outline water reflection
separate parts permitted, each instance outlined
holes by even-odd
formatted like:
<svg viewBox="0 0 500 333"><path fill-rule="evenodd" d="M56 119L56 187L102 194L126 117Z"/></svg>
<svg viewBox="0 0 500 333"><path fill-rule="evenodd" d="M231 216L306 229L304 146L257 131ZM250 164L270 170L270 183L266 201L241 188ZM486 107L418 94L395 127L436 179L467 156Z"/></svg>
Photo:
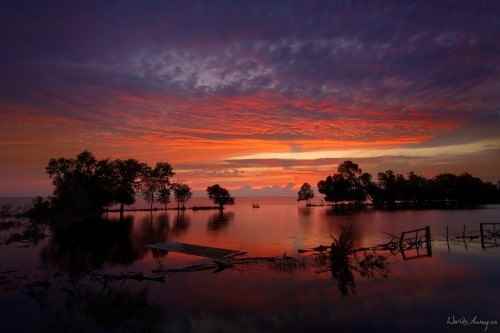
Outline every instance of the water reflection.
<svg viewBox="0 0 500 333"><path fill-rule="evenodd" d="M298 225L300 232L296 237L296 241L297 247L303 246L305 241L307 241L307 235L309 235L313 232L314 222L314 215L311 207L302 207L298 206L297 209L297 213Z"/></svg>
<svg viewBox="0 0 500 333"><path fill-rule="evenodd" d="M45 247L41 249L41 261L46 265L64 271L76 274L103 268L104 264L112 264L129 265L144 256L146 250L143 245L148 240L143 240L139 237L135 243L132 237L133 223L133 217L128 217L120 221L106 220L97 220L85 221L63 226L53 226L51 229L51 236L49 241Z"/></svg>
<svg viewBox="0 0 500 333"><path fill-rule="evenodd" d="M219 211L219 212L212 214L209 218L207 224L207 229L208 231L213 233L217 233L227 228L234 219L234 213L232 212L227 212Z"/></svg>
<svg viewBox="0 0 500 333"><path fill-rule="evenodd" d="M495 296L499 291L497 284L492 284L499 276L497 262L499 252L488 247L488 251L481 251L479 234L480 223L498 221L499 211L475 211L473 217L467 212L416 212L364 213L348 215L326 215L321 208L298 208L294 206L271 206L263 204L261 209L255 210L249 205L221 215L208 211L177 213L132 214L123 221L105 220L48 229L50 237L27 249L18 249L15 243L8 244L10 250L1 252L0 285L5 281L24 285L28 280L21 280L22 266L38 266L42 257L42 269L36 274L47 274L47 280L34 286L33 296L42 299L43 290L48 286L48 296L40 311L50 307L40 325L48 325L57 331L55 313L60 312L60 324L70 331L82 325L90 331L155 331L158 325L171 328L178 324L189 331L195 328L252 329L258 331L301 331L317 328L352 328L353 322L366 323L365 328L371 328L376 319L391 322L394 308L402 321L433 319L440 328L450 312L471 311L471 307L482 317L493 319L500 304ZM212 269L203 271L200 264L208 260L171 252L164 264L166 269L191 265L191 271L169 272L164 285L148 281L107 281L108 288L91 276L95 272L120 274L132 271L155 275L154 270L165 254L145 249L149 243L176 241L218 247L247 250L248 258L218 266L211 261ZM397 245L402 231L426 226L432 226L432 255L417 261L404 261ZM467 224L466 242L470 245L476 243L478 252L447 253L444 232L446 223L450 225L450 241L462 246L463 224ZM499 233L492 224L483 229L485 245L494 245ZM423 239L411 236L405 243L407 249L422 242L421 255L426 247ZM297 248L312 248L322 243L327 250L301 254L297 255ZM5 312L13 305L5 297L0 309L8 318L13 311ZM18 273L3 273L17 264ZM395 235L395 241L390 243L384 233ZM69 273L59 276L51 275L57 270ZM393 328L401 328L407 324L394 323ZM24 309L26 301L20 298L19 303ZM359 311L360 301L367 311ZM162 313L162 318L157 319L157 311ZM65 302L77 305L65 307ZM108 319L98 312L108 313ZM369 246L379 244L375 250ZM125 300L130 300L128 309Z"/></svg>
<svg viewBox="0 0 500 333"><path fill-rule="evenodd" d="M49 281L35 281L25 286L24 291L39 306L40 316L40 322L36 323L37 331L44 332L93 332L97 331L116 332L160 332L164 311L161 305L152 302L144 285L136 287L127 283L111 281L90 273L76 279L63 274L55 276Z"/></svg>
<svg viewBox="0 0 500 333"><path fill-rule="evenodd" d="M153 218L152 214L147 214L141 218L139 222L139 226L138 230L134 233L134 239L138 247L142 247L145 248L148 244L155 243L164 242L169 239L170 229L170 222L168 214L161 214Z"/></svg>
<svg viewBox="0 0 500 333"><path fill-rule="evenodd" d="M190 216L183 211L178 211L178 212L175 217L175 221L173 226L171 230L172 234L178 237L186 233L190 227L191 221Z"/></svg>
<svg viewBox="0 0 500 333"><path fill-rule="evenodd" d="M309 217L312 215L312 208L310 207L298 207L297 210L299 214L300 217L308 218Z"/></svg>
<svg viewBox="0 0 500 333"><path fill-rule="evenodd" d="M339 236L334 238L330 247L318 246L315 250L316 254L314 255L316 263L322 267L327 267L323 272L329 271L334 281L336 281L338 290L344 297L356 293L355 273L359 274L360 277L364 278L373 279L377 277L387 278L389 273L388 268L388 262L386 256L378 254L373 250L368 250L360 252L354 247L355 231L351 225L347 226L342 226Z"/></svg>

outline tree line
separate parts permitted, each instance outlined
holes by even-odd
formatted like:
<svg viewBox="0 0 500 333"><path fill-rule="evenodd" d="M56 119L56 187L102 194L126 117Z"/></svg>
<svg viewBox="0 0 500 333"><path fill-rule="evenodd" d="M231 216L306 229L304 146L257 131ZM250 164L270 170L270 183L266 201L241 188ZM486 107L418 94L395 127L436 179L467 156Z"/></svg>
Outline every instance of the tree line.
<svg viewBox="0 0 500 333"><path fill-rule="evenodd" d="M440 174L432 178L427 178L410 171L407 176L389 170L377 173L377 178L375 182L372 175L363 171L357 164L351 161L345 161L337 167L337 172L318 182L317 186L318 190L324 197L325 201L334 203L345 202L351 202L357 204L361 204L367 201L371 201L375 207L393 207L399 204L409 204L415 207L433 206L435 204L447 202L459 207L470 206L500 202L500 183L496 185L490 182L486 182L468 173L457 175L449 173ZM298 201L310 201L314 196L313 187L308 183L304 183L298 191Z"/></svg>
<svg viewBox="0 0 500 333"><path fill-rule="evenodd" d="M186 204L192 197L191 188L186 184L172 182L172 178L175 174L171 165L166 162L159 162L152 166L134 159L108 159L98 160L90 151L83 151L74 158L53 158L49 160L46 170L54 186L53 194L46 199L39 197L34 200L34 207L30 214L45 214L49 211L65 215L76 215L81 216L100 215L109 207L118 205L122 216L126 206L134 204L138 196L142 196L148 204L150 210L153 210L154 203L161 203L167 210L172 194L177 204L177 210L186 210ZM234 200L226 189L216 184L207 188L208 197L223 211L225 205L233 204Z"/></svg>

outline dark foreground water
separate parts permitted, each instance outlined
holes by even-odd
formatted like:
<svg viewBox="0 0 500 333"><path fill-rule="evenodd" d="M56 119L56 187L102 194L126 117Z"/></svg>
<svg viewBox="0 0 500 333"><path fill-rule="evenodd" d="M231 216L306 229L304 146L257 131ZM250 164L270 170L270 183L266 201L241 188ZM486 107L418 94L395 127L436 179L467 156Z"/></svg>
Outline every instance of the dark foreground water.
<svg viewBox="0 0 500 333"><path fill-rule="evenodd" d="M299 208L293 199L241 200L222 215L212 211L154 213L130 213L124 221L103 222L50 236L36 243L14 242L0 247L0 332L114 332L305 332L333 330L354 331L416 332L421 331L500 331L500 270L500 250L490 241L483 250L479 238L447 243L445 229L449 226L449 238L462 235L466 226L466 235L479 235L480 223L500 223L500 206L494 206L473 210L379 212L371 211L340 215L324 207ZM211 271L168 273L165 282L125 280L104 278L100 274L143 273L153 277L153 270L207 263L207 259L176 253L152 253L145 245L169 240L248 251L248 256L281 256L285 253L298 258L301 264L292 267L267 263L240 265L217 272ZM399 252L381 251L372 254L384 260L368 265L365 259L372 252L360 252L341 267L306 254L298 254L298 250L329 244L342 231L342 226L352 226L355 247L376 245L389 240L388 234L398 235L405 230L431 226L432 254L422 248L416 259L405 260ZM23 231L22 226L0 229L0 238L3 242L14 233ZM259 201L260 209L252 209L251 201Z"/></svg>

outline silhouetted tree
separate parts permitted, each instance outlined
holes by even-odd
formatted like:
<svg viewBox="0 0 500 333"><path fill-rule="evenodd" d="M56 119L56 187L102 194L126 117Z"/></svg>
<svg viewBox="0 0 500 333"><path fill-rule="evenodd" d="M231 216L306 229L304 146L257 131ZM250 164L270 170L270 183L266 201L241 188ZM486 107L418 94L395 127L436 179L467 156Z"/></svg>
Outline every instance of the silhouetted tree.
<svg viewBox="0 0 500 333"><path fill-rule="evenodd" d="M318 191L325 195L325 200L330 202L349 201L361 202L365 200L367 194L366 190L361 184L368 179L366 175L363 175L361 170L358 165L350 161L344 161L338 168L336 174L329 176L324 180L318 182Z"/></svg>
<svg viewBox="0 0 500 333"><path fill-rule="evenodd" d="M192 193L190 187L186 184L179 184L177 183L172 185L172 187L174 194L175 200L177 201L178 205L178 209L180 209L184 210L185 208L185 203L191 199Z"/></svg>
<svg viewBox="0 0 500 333"><path fill-rule="evenodd" d="M10 204L5 204L0 207L0 218L4 218L11 217L14 215L13 208L14 207Z"/></svg>
<svg viewBox="0 0 500 333"><path fill-rule="evenodd" d="M32 219L40 221L41 220L45 220L49 218L50 218L51 210L51 204L50 200L45 199L40 196L38 196L33 199L32 204L32 208L29 209L26 213L27 216Z"/></svg>
<svg viewBox="0 0 500 333"><path fill-rule="evenodd" d="M207 187L207 192L209 197L215 204L219 205L219 209L222 211L224 209L224 205L230 205L234 204L234 199L230 194L228 190L224 188L217 184Z"/></svg>
<svg viewBox="0 0 500 333"><path fill-rule="evenodd" d="M158 163L152 168L133 159L123 160L97 160L91 152L84 151L74 159L59 158L50 160L46 169L55 187L51 204L51 208L59 212L66 212L83 218L90 215L100 215L105 207L115 204L120 204L120 216L123 216L124 206L134 204L137 190L141 191L145 198L150 204L151 210L153 204L160 192L169 187L169 180L173 175L172 167L167 163Z"/></svg>
<svg viewBox="0 0 500 333"><path fill-rule="evenodd" d="M496 185L496 189L495 202L500 202L500 180L499 180Z"/></svg>
<svg viewBox="0 0 500 333"><path fill-rule="evenodd" d="M406 184L404 187L405 192L404 199L416 203L417 205L421 205L424 202L429 199L430 195L431 195L430 190L429 180L424 177L417 175L413 172L410 172L406 180Z"/></svg>
<svg viewBox="0 0 500 333"><path fill-rule="evenodd" d="M396 202L398 195L398 183L397 179L399 178L399 182L401 182L401 175L397 175L391 170L386 170L388 171L378 173L378 180L379 186L381 190L382 202L390 204L394 204Z"/></svg>
<svg viewBox="0 0 500 333"><path fill-rule="evenodd" d="M341 174L342 174L343 177L347 179L352 180L361 175L362 171L359 167L358 164L354 163L351 161L344 161L343 163L338 166L337 172Z"/></svg>
<svg viewBox="0 0 500 333"><path fill-rule="evenodd" d="M80 216L83 215L97 215L101 213L106 206L110 206L114 201L114 169L112 163L108 160L104 160L98 161L89 151L84 151L74 159L59 158L50 160L46 169L55 187L52 200L52 206L60 212L76 213Z"/></svg>
<svg viewBox="0 0 500 333"><path fill-rule="evenodd" d="M361 202L366 200L366 191L362 185L362 180L367 176L363 174L361 168L359 168L358 164L354 163L351 161L346 161L338 166L338 172L346 179L348 183L347 194L346 200L349 201Z"/></svg>
<svg viewBox="0 0 500 333"><path fill-rule="evenodd" d="M156 196L158 191L159 191L160 187L154 176L153 168L146 166L143 173L140 185L142 194L145 200L149 205L151 212L153 209L153 205L156 200Z"/></svg>
<svg viewBox="0 0 500 333"><path fill-rule="evenodd" d="M455 201L460 205L473 205L494 202L495 192L495 184L484 182L482 180L467 173L465 173L458 176L451 174L441 174L433 178L432 181L433 191L436 199L441 200L450 200Z"/></svg>
<svg viewBox="0 0 500 333"><path fill-rule="evenodd" d="M123 218L124 206L134 204L136 199L136 190L137 190L141 175L147 166L145 164L141 163L134 159L121 160L119 159L112 162L114 169L115 188L114 189L114 199L120 206L120 218Z"/></svg>
<svg viewBox="0 0 500 333"><path fill-rule="evenodd" d="M164 187L160 189L158 195L158 202L159 202L164 205L165 210L167 210L168 206L169 202L170 204L170 199L171 191L169 187Z"/></svg>
<svg viewBox="0 0 500 333"><path fill-rule="evenodd" d="M162 191L164 196L170 185L170 179L174 174L172 167L168 163L160 162L153 168L147 166L143 169L141 183L142 192L146 201L149 203L151 212L153 209L153 205L155 201L157 201L159 196Z"/></svg>
<svg viewBox="0 0 500 333"><path fill-rule="evenodd" d="M311 199L314 198L314 191L312 187L308 182L307 184L307 182L302 185L297 194L298 196L297 201L306 201L308 205L309 204Z"/></svg>
<svg viewBox="0 0 500 333"><path fill-rule="evenodd" d="M376 199L380 196L379 193L379 189L377 185L373 180L371 174L365 172L360 175L358 179L359 179L359 183L361 187L364 191L367 197L368 197L373 201L378 200Z"/></svg>
<svg viewBox="0 0 500 333"><path fill-rule="evenodd" d="M361 201L369 197L376 207L396 207L396 203L400 203L410 207L433 207L444 203L446 207L455 206L466 206L500 202L500 186L489 182L484 182L480 179L467 173L456 175L448 173L440 174L430 180L411 171L406 177L391 170L378 173L378 183L373 182L370 174L362 172L358 165L350 161L346 161L339 166L336 174L330 176L318 183L318 191L325 195L325 200L334 202L343 201Z"/></svg>
<svg viewBox="0 0 500 333"><path fill-rule="evenodd" d="M348 190L348 183L341 174L335 174L328 177L324 180L319 181L317 185L319 192L325 195L324 200L330 202L337 202L345 200L347 196Z"/></svg>
<svg viewBox="0 0 500 333"><path fill-rule="evenodd" d="M459 206L470 205L474 205L492 202L494 197L495 187L492 183L484 182L482 180L467 173L458 176L450 173L440 174L431 179L426 178L415 174L414 172L410 172L406 178L399 174L395 175L393 171L389 170L384 173L379 173L379 197L377 202L389 206L394 205L396 201L405 202L409 202L416 206L433 205L434 202L450 201Z"/></svg>

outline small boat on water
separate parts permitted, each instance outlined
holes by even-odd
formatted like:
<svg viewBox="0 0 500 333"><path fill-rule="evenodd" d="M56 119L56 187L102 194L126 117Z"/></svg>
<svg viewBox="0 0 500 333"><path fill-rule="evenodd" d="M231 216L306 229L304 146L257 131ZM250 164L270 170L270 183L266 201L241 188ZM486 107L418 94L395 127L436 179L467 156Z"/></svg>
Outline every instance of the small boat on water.
<svg viewBox="0 0 500 333"><path fill-rule="evenodd" d="M257 203L253 203L252 206L252 208L260 208L260 205Z"/></svg>

